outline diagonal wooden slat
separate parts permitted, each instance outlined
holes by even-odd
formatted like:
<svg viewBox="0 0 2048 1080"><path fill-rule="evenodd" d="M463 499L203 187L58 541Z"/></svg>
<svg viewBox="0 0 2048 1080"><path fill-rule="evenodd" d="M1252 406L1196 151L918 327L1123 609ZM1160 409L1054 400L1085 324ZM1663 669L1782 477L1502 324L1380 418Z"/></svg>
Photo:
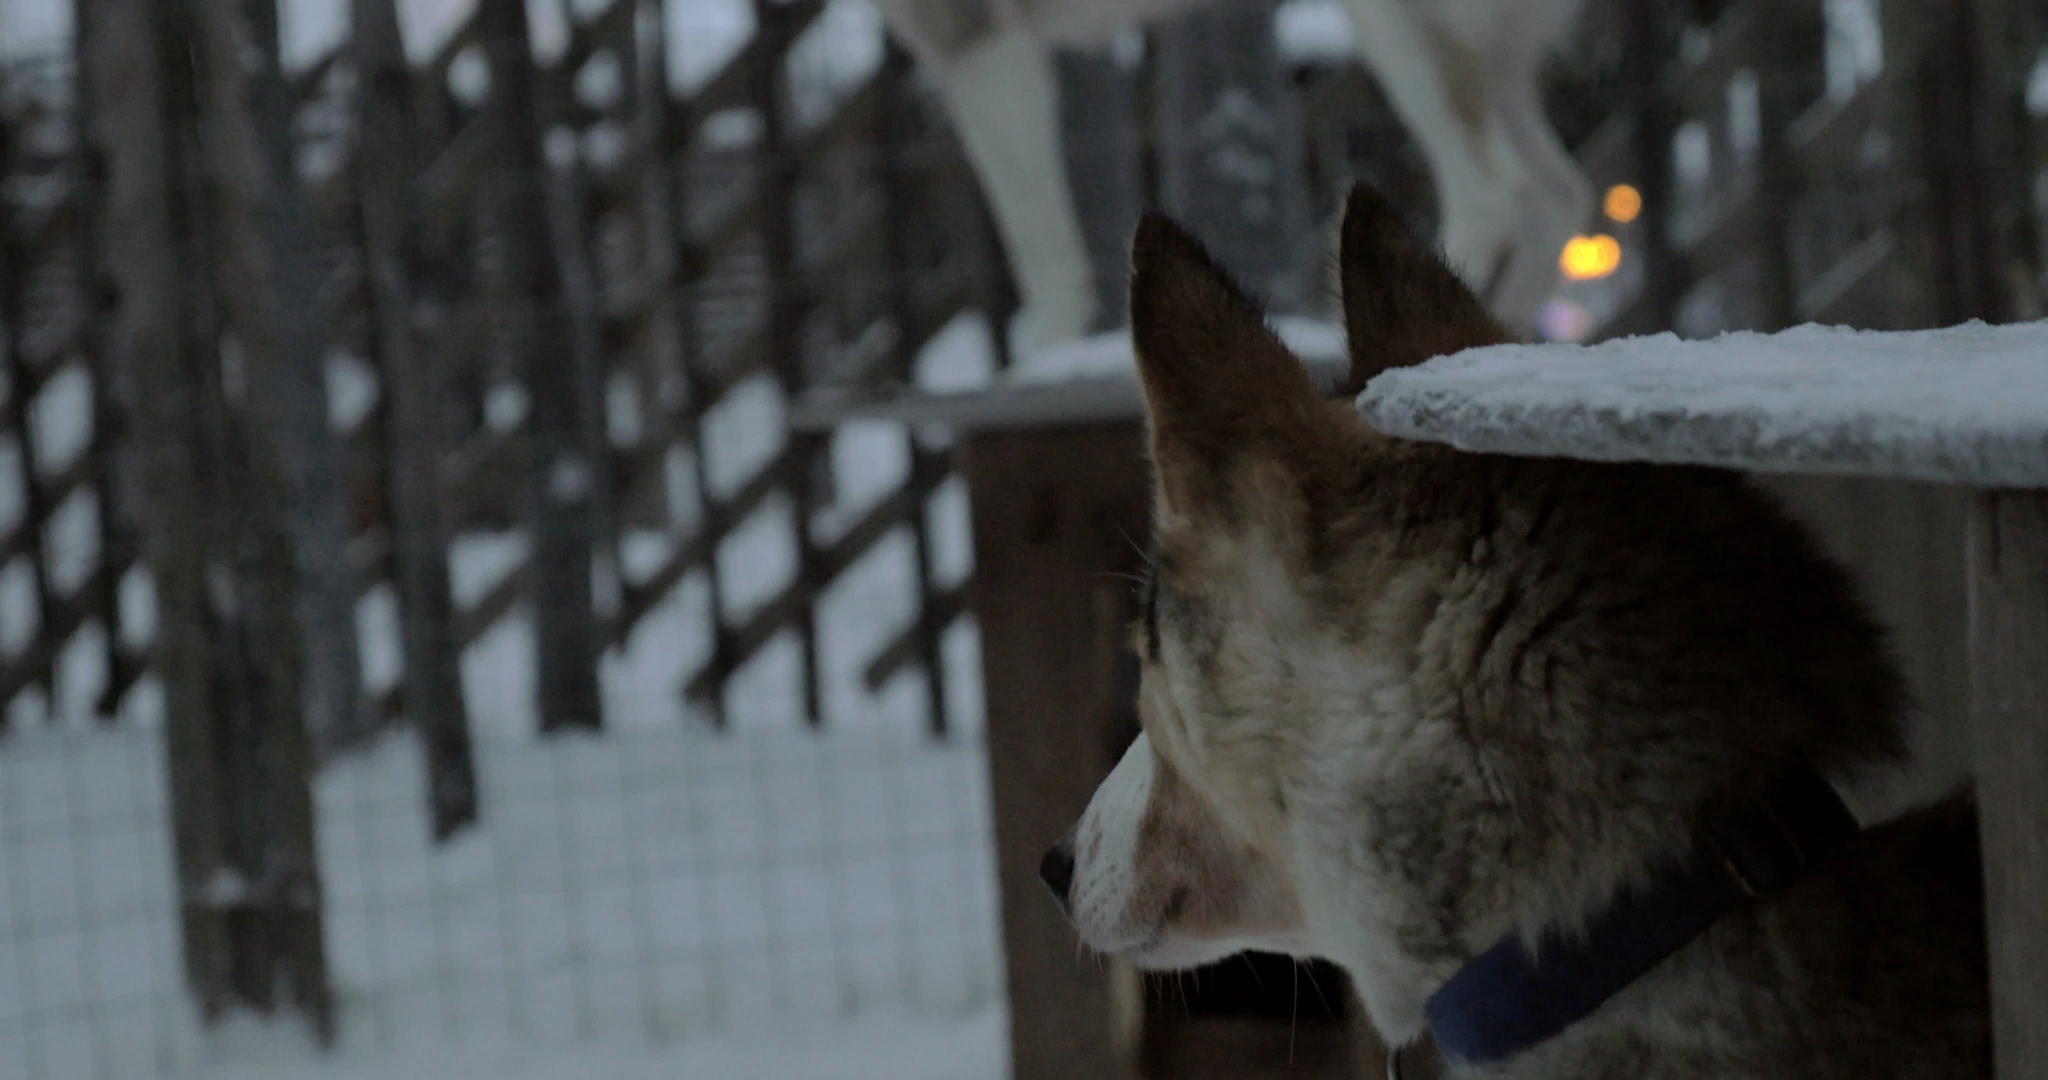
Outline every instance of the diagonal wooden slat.
<svg viewBox="0 0 2048 1080"><path fill-rule="evenodd" d="M723 666L715 662L701 669L687 681L685 692L693 701L707 698L724 679L803 615L832 581L890 532L907 524L911 516L921 512L924 501L938 477L914 474L905 484L868 507L840 536L817 550L811 579L794 581L773 597L763 602L729 634Z"/></svg>
<svg viewBox="0 0 2048 1080"><path fill-rule="evenodd" d="M922 644L922 629L914 622L893 636L863 667L863 683L870 692L878 691L904 670L920 663ZM926 599L926 615L935 631L943 631L967 612L972 585L971 580L957 585L936 590Z"/></svg>
<svg viewBox="0 0 2048 1080"><path fill-rule="evenodd" d="M692 570L707 563L727 534L795 475L796 459L785 450L733 494L713 501L694 532L656 570L641 581L628 583L612 632L613 642L623 642L642 618Z"/></svg>
<svg viewBox="0 0 2048 1080"><path fill-rule="evenodd" d="M82 584L69 594L51 597L35 636L26 651L0 667L0 703L10 702L27 687L52 680L56 663L71 640L97 612L98 591L107 585L109 574L116 581L127 567L118 563L100 562Z"/></svg>

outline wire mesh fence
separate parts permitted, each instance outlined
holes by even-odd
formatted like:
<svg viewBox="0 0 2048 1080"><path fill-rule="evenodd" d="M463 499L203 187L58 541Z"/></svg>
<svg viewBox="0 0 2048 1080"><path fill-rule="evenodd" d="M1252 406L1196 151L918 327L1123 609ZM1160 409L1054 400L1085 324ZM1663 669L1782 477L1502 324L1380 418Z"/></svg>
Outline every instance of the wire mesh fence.
<svg viewBox="0 0 2048 1080"><path fill-rule="evenodd" d="M94 93L87 36L45 26L46 55L0 70L0 809L0 1077L130 1077L199 1069L213 1052L194 987L252 980L192 976L193 963L260 963L272 918L296 901L263 873L265 850L199 851L179 885L180 805L228 848L274 831L258 784L279 779L222 747L305 718L225 690L220 728L171 761L156 591L141 550L154 527L136 422L155 403L131 384L179 362L207 375L211 409L260 434L267 426L233 378L298 363L296 392L324 398L347 513L306 565L340 582L343 614L320 629L360 652L360 665L309 647L307 684L349 684L307 767L321 947L343 1049L374 1053L457 1036L667 1040L898 1009L949 1017L1000 994L964 496L938 439L883 423L793 433L788 418L813 391L988 386L1009 362L1002 324L1013 306L975 176L933 88L861 0L599 0L532 4L532 66L506 54L480 3L291 3L265 43L288 100L183 108L186 137L289 111L265 147L294 160L230 215L191 215L199 255L234 251L232 219L281 190L302 201L321 279L300 302L320 331L303 356L259 356L266 317L197 269L154 283L171 316L123 337L107 279L148 248L109 229L108 162L210 198L192 176L131 161L137 141L90 137L87 105L152 133L167 114L153 96ZM2048 204L2048 62L2034 17L1960 101L1927 94L1976 39L1909 2L1592 4L1582 50L1557 58L1553 111L1593 181L1641 187L1643 217L1611 226L1628 254L1613 277L1560 288L1571 336L1653 328L1703 334L1801 319L1909 326L1985 311L2038 315ZM1426 209L1430 174L1327 0L1252 1L1232 17L1277 33L1253 80L1288 123L1254 127L1249 158L1187 140L1212 83L1177 30L1132 32L1117 47L1060 54L1063 136L1106 320L1114 321L1130 218L1211 160L1249 161L1282 192L1287 228L1243 229L1243 259L1289 312L1315 306L1313 217L1359 174ZM498 318L522 303L492 280L513 230L484 221L508 136L492 85L529 75L546 201L575 387L537 383ZM220 544L193 546L183 603L219 653L189 682L262 688L264 634L212 593ZM549 739L539 640L567 595L585 632L576 687L602 702L602 732ZM532 494L588 489L576 559L543 559ZM200 0L50 0L31 6L97 32L145 7L221 21ZM414 735L462 729L476 825L435 819L450 780ZM584 468L554 468L531 452L539 412L577 396ZM376 49L350 36L346 8L408 14ZM2014 146L1978 146L1966 135L1970 113L2014 113ZM248 486L201 475L217 517L247 505ZM390 101L411 104L411 145L378 145ZM418 203L394 230L366 222L394 191ZM414 649L407 611L427 611L447 649ZM409 258L413 286L382 292L376 266ZM159 350L189 322L208 323L184 357ZM446 420L445 443L407 441L420 418ZM223 424L189 423L183 434L234 448ZM251 786L191 792L216 766ZM537 590L536 564L580 586Z"/></svg>
<svg viewBox="0 0 2048 1080"><path fill-rule="evenodd" d="M794 1030L880 1013L962 1018L987 1009L1000 994L985 772L977 739L934 744L914 731L848 730L817 735L791 729L708 738L649 731L541 740L488 738L477 745L485 823L450 844L433 843L421 793L427 776L415 741L392 737L324 771L314 789L327 956L339 1004L339 1052L372 1056L453 1041L664 1043L736 1032ZM11 740L0 762L0 1057L21 1080L120 1079L202 1071L210 1053L183 983L161 735L135 728L39 732ZM245 884L226 877L211 884L205 903L235 909Z"/></svg>

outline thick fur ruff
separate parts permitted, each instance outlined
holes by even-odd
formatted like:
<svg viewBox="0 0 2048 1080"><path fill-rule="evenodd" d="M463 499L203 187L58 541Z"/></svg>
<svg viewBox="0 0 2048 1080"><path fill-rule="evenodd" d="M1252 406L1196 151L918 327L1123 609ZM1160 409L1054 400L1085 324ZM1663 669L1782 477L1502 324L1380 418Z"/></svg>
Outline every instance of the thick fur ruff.
<svg viewBox="0 0 2048 1080"><path fill-rule="evenodd" d="M1624 886L1687 851L1701 814L1717 800L1745 797L1790 761L1809 760L1850 791L1902 766L1903 685L1880 635L1842 574L1772 500L1730 472L1468 454L1379 435L1345 404L1324 401L1254 307L1177 225L1156 217L1141 225L1135 247L1131 313L1150 426L1158 533L1145 623L1136 634L1145 735L1099 791L1072 838L1073 874L1065 899L1086 942L1151 967L1193 966L1250 947L1330 959L1347 969L1372 1021L1392 1044L1421 1035L1424 1000L1466 961L1507 934L1573 929ZM1469 1074L1507 1078L1950 1078L1988 1075L1987 1005L1974 815L1963 796L1872 828L1790 890L1729 916L1557 1039ZM1383 368L1506 337L1480 304L1372 191L1360 189L1347 210L1340 263L1356 386Z"/></svg>

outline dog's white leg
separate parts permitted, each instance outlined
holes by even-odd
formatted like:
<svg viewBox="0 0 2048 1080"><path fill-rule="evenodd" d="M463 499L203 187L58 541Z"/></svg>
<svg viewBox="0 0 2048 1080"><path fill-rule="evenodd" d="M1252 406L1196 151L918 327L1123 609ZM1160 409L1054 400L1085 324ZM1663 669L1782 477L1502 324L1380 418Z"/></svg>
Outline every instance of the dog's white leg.
<svg viewBox="0 0 2048 1080"><path fill-rule="evenodd" d="M1502 138L1491 127L1482 86L1466 85L1466 108L1460 109L1452 80L1474 78L1474 73L1453 71L1464 59L1444 52L1442 33L1433 34L1423 15L1405 0L1347 0L1361 53L1430 165L1440 202L1440 243L1450 264L1475 288L1483 289L1505 255L1505 238L1515 222L1513 163Z"/></svg>
<svg viewBox="0 0 2048 1080"><path fill-rule="evenodd" d="M1011 332L1012 347L1021 353L1085 334L1097 315L1091 267L1069 184L1059 137L1057 87L1047 46L1025 32L1005 28L942 61L938 73L945 101L989 203L1023 302Z"/></svg>
<svg viewBox="0 0 2048 1080"><path fill-rule="evenodd" d="M1440 244L1449 262L1475 289L1484 290L1494 312L1516 327L1528 327L1543 299L1557 286L1557 252L1590 212L1591 189L1542 114L1535 76L1545 50L1570 22L1578 3L1566 0L1537 13L1502 0L1497 12L1431 9L1414 0L1348 0L1362 54L1430 163L1440 202Z"/></svg>

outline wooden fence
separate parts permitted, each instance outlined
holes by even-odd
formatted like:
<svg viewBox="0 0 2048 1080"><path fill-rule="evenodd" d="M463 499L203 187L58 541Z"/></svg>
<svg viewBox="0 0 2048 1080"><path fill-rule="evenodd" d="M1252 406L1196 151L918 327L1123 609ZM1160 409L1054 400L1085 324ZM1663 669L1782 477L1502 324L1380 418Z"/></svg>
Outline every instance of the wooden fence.
<svg viewBox="0 0 2048 1080"><path fill-rule="evenodd" d="M979 307L1002 312L1004 283L962 163L897 56L802 128L790 117L787 56L824 7L820 0L759 5L760 32L687 98L664 92L662 21L635 22L643 4L620 0L574 23L567 46L522 92L498 79L488 100L468 100L450 87L459 61L487 54L498 5L485 5L420 67L405 65L394 24L359 23L355 41L291 74L288 93L302 157L317 157L305 192L324 348L375 362L379 404L341 435L346 547L339 574L361 592L388 580L429 625L408 631L405 684L318 729L337 746L401 713L452 711L453 658L534 592L549 597L541 662L546 724L597 726L591 667L759 507L785 496L802 522L817 499L819 444L797 438L729 492L696 477L696 506L664 506L664 471L676 449L702 470L703 417L748 379L768 378L787 396L821 383L903 379L918 348L956 316ZM57 92L11 116L8 174L62 190L56 199L17 199L6 237L8 340L7 430L17 433L26 511L0 540L0 566L26 557L41 613L31 649L0 666L0 704L51 682L58 657L83 627L103 623L113 678L100 709L108 717L145 665L135 645L124 643L115 590L138 554L124 486L120 406L92 298L104 253L94 249L96 152L64 109L70 65L14 73L24 99L37 73ZM718 713L725 680L783 632L811 641L811 607L822 586L896 528L911 529L922 551L926 501L946 470L922 451L908 481L826 542L799 528L799 579L751 612L713 616L711 659L680 688ZM521 519L520 501L537 476L576 486L585 453L592 503L579 513L535 515L588 535L539 537L532 561L461 611L448 610L444 555L450 533ZM37 461L31 404L51 382L84 373L97 419L90 444L64 462ZM79 495L96 502L108 533L89 579L66 590L48 583L50 519ZM871 658L871 685L916 664L934 673L935 630L959 611L958 592L928 587L917 619ZM615 548L624 525L695 524L662 565L636 579L619 578ZM597 433L610 380L632 380L636 437L621 445ZM483 397L509 385L523 389L524 423L486 424ZM583 612L583 590L533 575L593 565L611 582ZM732 147L704 134L712 119L756 121L754 139ZM812 645L805 645L808 718L822 720ZM600 68L613 88L599 101L574 86ZM544 142L575 151L543 167ZM933 692L934 728L944 730L943 693ZM344 645L332 663L348 671L357 657ZM507 312L535 315L508 327Z"/></svg>
<svg viewBox="0 0 2048 1080"><path fill-rule="evenodd" d="M211 717L224 701L267 760L222 753L213 719L172 727L209 779L180 792L181 864L195 935L250 969L193 969L206 1001L264 995L262 949L295 940L307 1007L322 1017L316 933L251 923L255 912L304 910L290 839L250 830L240 789L298 806L306 768L404 716L429 747L434 830L446 836L477 814L458 664L464 650L523 605L531 610L544 729L602 727L598 661L688 581L705 586L707 658L676 689L722 719L732 676L776 641L796 642L806 720L824 723L816 603L831 582L887 537L909 534L918 590L913 616L865 658L868 687L922 670L933 732L948 726L939 639L964 608L965 585L935 580L930 502L951 471L943 450L906 431L907 477L823 534L814 519L829 496L824 439L792 434L737 481L714 475L709 418L742 387L766 386L784 401L830 386L907 381L922 346L964 313L1001 325L1012 301L969 171L899 51L856 84L822 95L792 83L792 58L826 13L825 0L755 0L749 41L684 93L670 86L666 5L643 0L577 5L561 50L537 63L521 4L485 3L422 61L406 57L392 0L351 0L351 38L334 52L285 71L270 0L79 0L73 54L0 71L0 417L22 503L0 534L0 574L25 567L37 624L0 635L0 734L31 698L49 702L65 655L90 646L107 673L96 711L109 722L153 663L175 716ZM1555 80L1556 111L1596 182L1636 184L1649 211L1623 234L1631 280L1603 332L1773 327L1810 319L1885 328L2042 314L2040 206L2048 137L2024 96L2048 38L2025 2L1626 1L1597 5ZM1063 57L1070 147L1107 296L1117 293L1123 228L1147 201L1198 217L1228 261L1298 308L1315 304L1316 221L1354 173L1427 201L1422 167L1361 70L1245 49L1271 10L1252 0L1155 27L1137 64ZM1200 174L1211 154L1186 119L1231 79L1281 105L1262 140L1278 222L1227 221L1244 180ZM785 506L797 571L768 598L736 611L713 566L720 548L766 508ZM517 522L529 532L528 564L458 607L448 577L451 538ZM352 613L359 597L386 585L399 600L404 678L372 696L361 688ZM338 353L375 371L375 405L330 438L324 367ZM133 627L123 588L146 556L156 575L156 642ZM1873 14L1883 62L1860 67L1840 39L1858 11ZM658 565L627 573L620 547L639 528L675 539ZM67 393L88 403L82 437L55 430L39 403ZM198 899L223 865L254 887L222 912ZM170 633L238 641L234 663L165 646ZM263 61L234 75L221 57L239 40ZM166 25L215 44L181 58ZM1860 528L1862 510L1835 507L1839 530Z"/></svg>
<svg viewBox="0 0 2048 1080"><path fill-rule="evenodd" d="M1689 336L1817 322L1884 330L2039 318L2048 312L2048 202L2048 108L2027 104L2030 83L2048 87L2048 23L2037 6L1996 0L1943 4L1882 0L1871 5L1725 2L1698 5L1691 21L1654 4L1618 5L1607 28L1587 27L1596 40L1621 41L1629 59L1615 70L1625 107L1607 114L1578 148L1596 183L1632 182L1651 211L1625 236L1641 282L1601 330L1614 335L1675 329ZM1876 613L1887 623L1924 711L1915 737L1934 786L1962 777L1969 761L1964 565L1967 500L1962 492L1900 481L1767 478L1766 482L1861 579Z"/></svg>
<svg viewBox="0 0 2048 1080"><path fill-rule="evenodd" d="M822 384L906 379L919 349L956 317L981 309L1001 324L1007 286L962 162L898 56L801 116L789 60L825 8L821 0L755 4L752 39L685 96L669 89L665 19L641 0L582 7L559 54L540 64L522 4L485 3L421 64L407 60L393 0L356 0L350 39L333 53L286 72L272 2L78 0L71 54L5 70L0 153L0 299L8 444L22 506L0 534L0 568L27 567L35 622L0 662L0 736L15 716L54 715L60 663L89 647L107 672L95 711L111 724L146 670L162 685L188 983L209 1018L235 1003L300 1010L324 1037L334 1026L310 855L312 766L404 716L427 748L432 829L443 838L477 818L476 781L459 666L464 649L524 605L531 614L543 731L603 726L598 662L692 576L707 584L709 658L675 688L723 723L731 676L785 634L800 644L803 719L824 722L815 604L826 586L888 535L908 531L917 568L915 615L868 658L870 686L922 668L932 733L948 730L938 637L963 595L935 580L927 516L946 467L911 434L908 477L822 536L815 523L829 446L820 437L782 437L767 461L731 483L708 471L707 419L738 387L765 380L784 400ZM750 517L783 503L798 571L767 599L737 612L720 593L714 559ZM529 537L527 561L459 608L448 575L454 536L516 523ZM382 584L397 596L404 675L390 690L365 692L355 637L357 600ZM332 431L328 379L337 355L374 371L375 406ZM621 536L638 527L675 538L660 565L627 575ZM134 627L123 589L142 578L154 597L154 635ZM613 398L638 414L615 424Z"/></svg>

